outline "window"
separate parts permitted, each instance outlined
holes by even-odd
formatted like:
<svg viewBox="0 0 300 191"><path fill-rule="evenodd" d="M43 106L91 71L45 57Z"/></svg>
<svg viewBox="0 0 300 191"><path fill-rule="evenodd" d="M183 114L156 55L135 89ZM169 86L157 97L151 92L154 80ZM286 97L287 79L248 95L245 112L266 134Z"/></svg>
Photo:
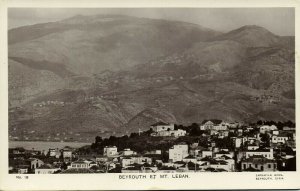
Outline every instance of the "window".
<svg viewBox="0 0 300 191"><path fill-rule="evenodd" d="M268 168L271 168L271 164L268 164Z"/></svg>
<svg viewBox="0 0 300 191"><path fill-rule="evenodd" d="M255 168L258 168L258 166L259 165L255 164Z"/></svg>
<svg viewBox="0 0 300 191"><path fill-rule="evenodd" d="M243 169L246 169L246 164L243 164Z"/></svg>
<svg viewBox="0 0 300 191"><path fill-rule="evenodd" d="M262 164L261 166L261 170L263 171L264 170L264 166Z"/></svg>

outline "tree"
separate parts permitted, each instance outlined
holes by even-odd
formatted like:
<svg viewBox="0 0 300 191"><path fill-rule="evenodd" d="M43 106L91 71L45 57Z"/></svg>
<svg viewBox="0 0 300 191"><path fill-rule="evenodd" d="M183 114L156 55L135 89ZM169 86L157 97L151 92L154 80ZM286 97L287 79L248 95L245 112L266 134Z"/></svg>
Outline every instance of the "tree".
<svg viewBox="0 0 300 191"><path fill-rule="evenodd" d="M269 134L261 134L260 137L261 137L261 141L265 143L264 146L268 146L266 147L270 146L270 138Z"/></svg>
<svg viewBox="0 0 300 191"><path fill-rule="evenodd" d="M260 135L262 143L263 142L267 142L269 139L269 135L265 133L266 134L262 134Z"/></svg>
<svg viewBox="0 0 300 191"><path fill-rule="evenodd" d="M191 126L191 129L189 133L190 136L199 136L203 133L200 131L200 128L198 124L197 123L193 123Z"/></svg>
<svg viewBox="0 0 300 191"><path fill-rule="evenodd" d="M68 167L67 163L63 162L61 166L61 169L66 170Z"/></svg>
<svg viewBox="0 0 300 191"><path fill-rule="evenodd" d="M262 120L258 120L260 121L257 121L257 125L263 125L263 121Z"/></svg>
<svg viewBox="0 0 300 191"><path fill-rule="evenodd" d="M296 171L296 157L292 157L294 158L287 159L286 164L286 166L284 170L287 171Z"/></svg>
<svg viewBox="0 0 300 191"><path fill-rule="evenodd" d="M111 173L121 173L122 167L120 165L116 165L116 168L112 169L107 172Z"/></svg>
<svg viewBox="0 0 300 191"><path fill-rule="evenodd" d="M130 138L134 138L138 136L138 133L131 133L130 136Z"/></svg>
<svg viewBox="0 0 300 191"><path fill-rule="evenodd" d="M168 152L164 151L162 153L162 158L163 162L168 162L169 158L169 156Z"/></svg>
<svg viewBox="0 0 300 191"><path fill-rule="evenodd" d="M97 136L95 138L95 143L97 144L102 142L103 141L102 138L103 137Z"/></svg>

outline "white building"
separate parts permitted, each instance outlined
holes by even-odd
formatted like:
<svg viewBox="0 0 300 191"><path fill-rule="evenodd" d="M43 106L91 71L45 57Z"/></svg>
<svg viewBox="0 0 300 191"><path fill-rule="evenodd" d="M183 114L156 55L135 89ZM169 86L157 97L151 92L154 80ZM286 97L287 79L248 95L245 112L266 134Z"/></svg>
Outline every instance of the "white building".
<svg viewBox="0 0 300 191"><path fill-rule="evenodd" d="M224 131L228 129L228 127L225 123L222 123L214 125L212 129L218 131Z"/></svg>
<svg viewBox="0 0 300 191"><path fill-rule="evenodd" d="M235 148L239 148L249 139L246 137L232 137L233 142L235 146Z"/></svg>
<svg viewBox="0 0 300 191"><path fill-rule="evenodd" d="M61 155L61 153L58 148L54 149L49 149L49 153L48 151L50 157L52 157L59 158Z"/></svg>
<svg viewBox="0 0 300 191"><path fill-rule="evenodd" d="M259 149L259 146L254 144L249 144L247 147L248 150L255 150Z"/></svg>
<svg viewBox="0 0 300 191"><path fill-rule="evenodd" d="M200 126L200 130L212 130L219 131L223 131L228 129L228 123L223 122L216 124L211 121L208 121L206 122L202 125Z"/></svg>
<svg viewBox="0 0 300 191"><path fill-rule="evenodd" d="M243 143L243 139L241 138L235 138L234 141L235 148L240 148L241 147Z"/></svg>
<svg viewBox="0 0 300 191"><path fill-rule="evenodd" d="M286 141L290 138L286 135L280 134L278 136L274 135L272 137L272 141L271 139L272 143L282 143L282 144L286 143Z"/></svg>
<svg viewBox="0 0 300 191"><path fill-rule="evenodd" d="M152 125L151 126L151 127L154 132L167 131L173 131L174 129L174 124L171 124L162 122L158 122Z"/></svg>
<svg viewBox="0 0 300 191"><path fill-rule="evenodd" d="M133 164L144 164L146 163L151 164L152 162L152 158L148 157L140 156L135 156L133 157L125 157L121 158L121 163L123 168L124 167L131 166Z"/></svg>
<svg viewBox="0 0 300 191"><path fill-rule="evenodd" d="M51 165L47 164L45 164L35 169L35 174L52 174L57 171L61 169L60 168L56 168Z"/></svg>
<svg viewBox="0 0 300 191"><path fill-rule="evenodd" d="M257 137L245 137L247 138L246 142L247 140L248 144L253 144L258 140L259 140L258 136L259 138L259 135L254 135Z"/></svg>
<svg viewBox="0 0 300 191"><path fill-rule="evenodd" d="M18 165L18 167L16 169L18 174L27 174L28 172L28 170L29 166L27 165Z"/></svg>
<svg viewBox="0 0 300 191"><path fill-rule="evenodd" d="M123 168L131 165L134 164L134 160L130 157L125 157L121 159L121 164Z"/></svg>
<svg viewBox="0 0 300 191"><path fill-rule="evenodd" d="M106 146L103 151L103 155L106 156L110 157L114 156L118 154L117 149L117 147L115 146Z"/></svg>
<svg viewBox="0 0 300 191"><path fill-rule="evenodd" d="M131 150L128 148L126 149L124 149L123 154L125 156L136 155L137 153L136 152Z"/></svg>
<svg viewBox="0 0 300 191"><path fill-rule="evenodd" d="M208 121L204 123L204 124L200 126L200 130L211 130L213 128L214 124L212 121Z"/></svg>
<svg viewBox="0 0 300 191"><path fill-rule="evenodd" d="M151 134L151 136L170 136L177 137L184 136L186 135L186 131L181 129L177 129L179 130L173 130L159 131Z"/></svg>
<svg viewBox="0 0 300 191"><path fill-rule="evenodd" d="M62 155L64 159L67 158L72 158L72 150L68 148L64 148L62 151Z"/></svg>
<svg viewBox="0 0 300 191"><path fill-rule="evenodd" d="M172 160L172 162L180 161L184 160L182 159L188 156L188 145L186 144L177 144L179 145L174 145L173 147L169 149L169 160Z"/></svg>
<svg viewBox="0 0 300 191"><path fill-rule="evenodd" d="M82 169L86 169L97 165L94 161L88 160L79 159L79 160L72 162L70 166L67 167L69 168Z"/></svg>
<svg viewBox="0 0 300 191"><path fill-rule="evenodd" d="M277 127L274 125L268 126L270 125L264 125L260 127L260 133L264 134L264 133L273 131L277 130Z"/></svg>
<svg viewBox="0 0 300 191"><path fill-rule="evenodd" d="M208 157L212 157L213 153L211 150L203 150L202 153L202 158Z"/></svg>
<svg viewBox="0 0 300 191"><path fill-rule="evenodd" d="M218 138L222 138L230 136L229 135L229 131L227 130L222 130L218 132Z"/></svg>
<svg viewBox="0 0 300 191"><path fill-rule="evenodd" d="M148 154L161 155L162 153L162 151L160 150L152 150L145 153Z"/></svg>
<svg viewBox="0 0 300 191"><path fill-rule="evenodd" d="M274 157L273 153L273 149L271 148L269 149L263 149L253 150L245 151L245 155L246 159L251 157L254 156L262 156L268 159L273 159Z"/></svg>
<svg viewBox="0 0 300 191"><path fill-rule="evenodd" d="M274 130L273 132L272 130L272 135L279 135L279 131L278 130Z"/></svg>

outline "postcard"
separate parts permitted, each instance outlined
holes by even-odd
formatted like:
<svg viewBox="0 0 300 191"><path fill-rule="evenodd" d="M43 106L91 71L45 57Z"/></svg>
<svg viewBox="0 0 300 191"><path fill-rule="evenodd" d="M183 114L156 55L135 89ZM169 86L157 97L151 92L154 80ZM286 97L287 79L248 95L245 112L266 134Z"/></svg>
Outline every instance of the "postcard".
<svg viewBox="0 0 300 191"><path fill-rule="evenodd" d="M299 1L220 1L133 1L66 1L1 0L0 4L1 22L0 52L1 68L0 92L1 102L1 156L0 189L7 190L132 190L239 189L299 189L299 133L297 129L299 104L299 37Z"/></svg>

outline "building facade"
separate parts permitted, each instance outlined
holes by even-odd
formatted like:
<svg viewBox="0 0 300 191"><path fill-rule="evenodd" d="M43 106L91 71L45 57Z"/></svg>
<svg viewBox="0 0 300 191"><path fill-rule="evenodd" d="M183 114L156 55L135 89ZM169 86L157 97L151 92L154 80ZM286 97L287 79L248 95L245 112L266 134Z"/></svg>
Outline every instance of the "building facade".
<svg viewBox="0 0 300 191"><path fill-rule="evenodd" d="M178 144L180 145L175 145L171 148L169 150L169 159L173 162L180 161L184 160L182 159L188 156L188 145L184 144Z"/></svg>

